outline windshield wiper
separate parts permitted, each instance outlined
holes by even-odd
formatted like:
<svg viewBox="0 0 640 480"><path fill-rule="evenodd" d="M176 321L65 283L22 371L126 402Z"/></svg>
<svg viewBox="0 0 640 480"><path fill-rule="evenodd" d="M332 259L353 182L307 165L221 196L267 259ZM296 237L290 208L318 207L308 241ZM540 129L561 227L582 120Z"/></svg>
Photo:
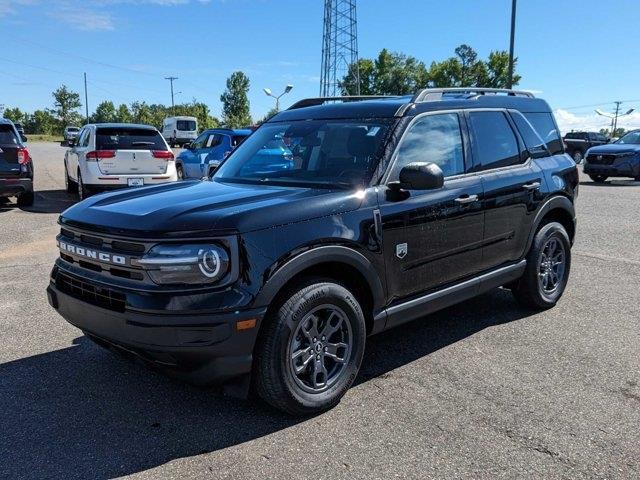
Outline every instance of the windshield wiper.
<svg viewBox="0 0 640 480"><path fill-rule="evenodd" d="M133 146L151 146L155 145L155 142L145 141L138 141L130 143Z"/></svg>

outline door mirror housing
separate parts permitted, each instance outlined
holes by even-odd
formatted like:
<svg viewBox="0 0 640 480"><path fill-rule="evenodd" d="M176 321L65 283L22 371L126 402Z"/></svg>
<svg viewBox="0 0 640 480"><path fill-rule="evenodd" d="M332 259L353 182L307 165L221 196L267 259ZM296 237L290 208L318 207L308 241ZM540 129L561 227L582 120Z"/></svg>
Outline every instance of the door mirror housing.
<svg viewBox="0 0 640 480"><path fill-rule="evenodd" d="M444 184L444 175L442 169L434 163L428 162L412 162L401 169L399 176L399 181L390 183L389 187L397 190L401 189L410 190L429 190L441 188Z"/></svg>
<svg viewBox="0 0 640 480"><path fill-rule="evenodd" d="M184 143L183 148L187 150L191 150L193 149L192 142L190 142L185 144Z"/></svg>
<svg viewBox="0 0 640 480"><path fill-rule="evenodd" d="M27 142L28 139L27 138L25 134L21 133L20 132L21 141L23 142Z"/></svg>
<svg viewBox="0 0 640 480"><path fill-rule="evenodd" d="M540 158L544 158L552 155L544 144L542 144L537 146L531 147L527 149L527 152L530 158L535 159Z"/></svg>

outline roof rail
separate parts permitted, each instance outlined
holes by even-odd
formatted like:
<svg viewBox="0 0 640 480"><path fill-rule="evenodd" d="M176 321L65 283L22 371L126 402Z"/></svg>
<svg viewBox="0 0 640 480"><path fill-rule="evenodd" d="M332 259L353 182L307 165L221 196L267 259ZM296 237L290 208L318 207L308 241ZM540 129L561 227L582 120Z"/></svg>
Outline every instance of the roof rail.
<svg viewBox="0 0 640 480"><path fill-rule="evenodd" d="M302 108L321 105L325 103L338 101L343 102L363 101L390 98L397 98L397 96L377 95L361 95L359 96L347 96L325 97L321 97L309 98L298 101L288 108L288 110L292 110Z"/></svg>
<svg viewBox="0 0 640 480"><path fill-rule="evenodd" d="M443 95L449 93L467 93L474 96L489 94L495 95L498 94L505 94L508 96L519 96L531 98L535 98L531 92L508 89L500 88L470 87L455 87L451 88L430 88L424 89L414 95L411 101L413 103L436 100L441 100Z"/></svg>

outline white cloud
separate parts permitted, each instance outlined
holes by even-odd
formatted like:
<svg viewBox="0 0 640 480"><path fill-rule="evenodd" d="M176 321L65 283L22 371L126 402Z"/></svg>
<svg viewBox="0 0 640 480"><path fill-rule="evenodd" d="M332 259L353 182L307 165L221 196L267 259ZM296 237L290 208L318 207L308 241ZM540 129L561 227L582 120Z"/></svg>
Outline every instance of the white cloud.
<svg viewBox="0 0 640 480"><path fill-rule="evenodd" d="M2 17L11 14L16 14L20 9L20 7L34 5L38 3L38 0L0 0L0 17Z"/></svg>
<svg viewBox="0 0 640 480"><path fill-rule="evenodd" d="M560 129L563 134L572 130L598 131L602 128L610 128L611 124L611 120L605 117L595 114L578 115L562 109L558 109L554 113ZM627 129L631 129L640 128L640 112L637 111L627 116L619 117L618 122L618 126Z"/></svg>
<svg viewBox="0 0 640 480"><path fill-rule="evenodd" d="M49 14L50 16L66 23L79 30L86 31L110 31L115 29L115 25L112 16L108 13L95 10L70 4L63 4Z"/></svg>

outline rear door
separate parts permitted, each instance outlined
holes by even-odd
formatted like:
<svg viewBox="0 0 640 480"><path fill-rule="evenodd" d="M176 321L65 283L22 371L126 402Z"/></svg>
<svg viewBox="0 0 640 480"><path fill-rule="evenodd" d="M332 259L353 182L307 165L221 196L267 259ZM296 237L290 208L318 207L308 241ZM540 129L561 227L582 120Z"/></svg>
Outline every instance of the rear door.
<svg viewBox="0 0 640 480"><path fill-rule="evenodd" d="M483 208L485 215L484 243L482 259L482 270L490 269L519 259L523 256L535 213L543 198L540 192L543 180L542 171L529 156L511 118L507 112L502 110L480 111L473 110L467 112L470 134L472 139L474 156L474 170L481 176L484 191Z"/></svg>
<svg viewBox="0 0 640 480"><path fill-rule="evenodd" d="M0 178L8 178L20 176L20 165L18 161L18 150L20 146L16 133L12 125L8 124L0 124Z"/></svg>
<svg viewBox="0 0 640 480"><path fill-rule="evenodd" d="M100 151L113 152L108 154L101 154L101 158L98 163L101 173L108 175L165 174L167 167L167 159L155 157L153 151L168 151L167 147L161 135L157 130L152 128L120 127L101 127L97 126L96 131L95 150Z"/></svg>

